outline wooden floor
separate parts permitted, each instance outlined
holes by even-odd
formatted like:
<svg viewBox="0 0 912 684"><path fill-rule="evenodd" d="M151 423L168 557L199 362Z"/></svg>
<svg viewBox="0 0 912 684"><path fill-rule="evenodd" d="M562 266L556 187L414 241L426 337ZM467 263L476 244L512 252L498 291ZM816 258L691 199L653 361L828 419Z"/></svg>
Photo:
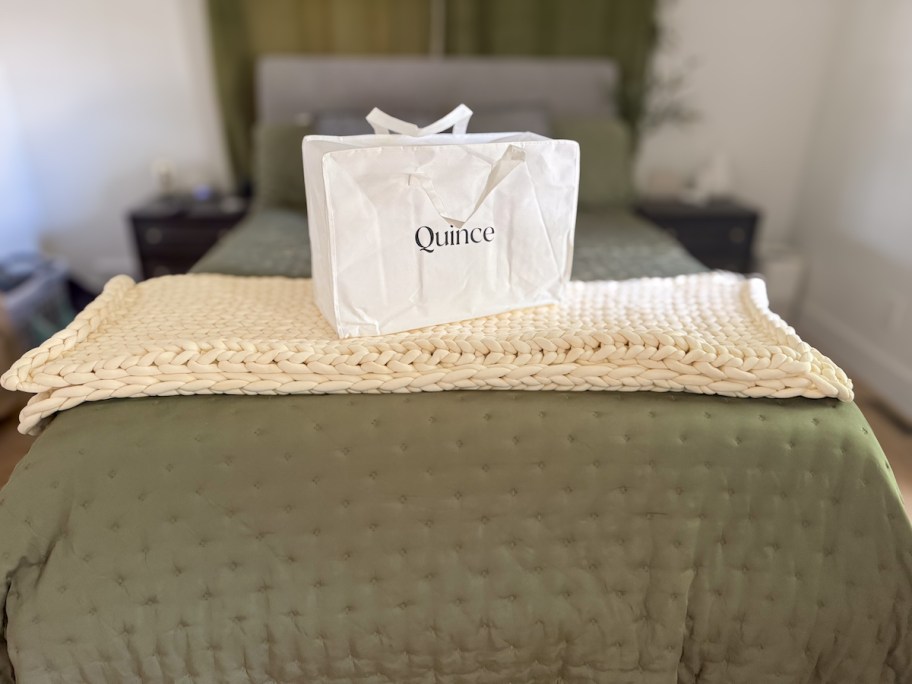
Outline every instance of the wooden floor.
<svg viewBox="0 0 912 684"><path fill-rule="evenodd" d="M868 388L856 381L855 386L856 395L855 400L873 429L892 467L903 496L907 513L912 517L912 425L908 425L901 421L877 395Z"/></svg>
<svg viewBox="0 0 912 684"><path fill-rule="evenodd" d="M18 423L18 409L14 409L6 419L0 419L0 486L6 483L15 466L27 452L33 442L33 438L19 434L16 428ZM23 406L28 396L23 395L20 402Z"/></svg>
<svg viewBox="0 0 912 684"><path fill-rule="evenodd" d="M907 510L912 516L912 429L905 427L891 415L889 410L873 392L856 382L856 402L865 414L890 461L902 491ZM33 439L19 434L16 429L17 419L14 413L0 424L0 485L5 484L16 464L29 449Z"/></svg>

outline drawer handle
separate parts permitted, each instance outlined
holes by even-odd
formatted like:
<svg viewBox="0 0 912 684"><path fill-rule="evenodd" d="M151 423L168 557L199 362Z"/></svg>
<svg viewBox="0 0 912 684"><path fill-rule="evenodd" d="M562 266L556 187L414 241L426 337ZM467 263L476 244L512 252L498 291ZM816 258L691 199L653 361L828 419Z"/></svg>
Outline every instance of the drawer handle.
<svg viewBox="0 0 912 684"><path fill-rule="evenodd" d="M154 227L144 230L144 239L147 244L154 245L161 243L163 238L163 232L160 228Z"/></svg>
<svg viewBox="0 0 912 684"><path fill-rule="evenodd" d="M748 236L748 232L745 228L741 227L736 227L729 230L729 239L731 243L736 244L741 244L745 242Z"/></svg>

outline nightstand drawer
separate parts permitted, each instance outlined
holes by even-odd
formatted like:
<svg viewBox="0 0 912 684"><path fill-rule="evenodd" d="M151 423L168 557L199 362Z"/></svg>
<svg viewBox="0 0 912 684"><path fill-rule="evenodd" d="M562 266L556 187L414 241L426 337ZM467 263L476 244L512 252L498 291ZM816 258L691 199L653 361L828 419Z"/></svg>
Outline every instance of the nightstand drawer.
<svg viewBox="0 0 912 684"><path fill-rule="evenodd" d="M198 260L196 258L188 260L180 258L142 258L141 263L142 271L145 278L158 277L170 275L175 275L187 273Z"/></svg>
<svg viewBox="0 0 912 684"><path fill-rule="evenodd" d="M689 250L694 257L708 268L743 273L749 273L752 269L752 259L751 254L747 252L737 255L725 252L697 252Z"/></svg>
<svg viewBox="0 0 912 684"><path fill-rule="evenodd" d="M235 226L243 219L247 210L247 201L236 197L216 197L205 200L198 200L186 195L172 195L154 199L130 212L129 216L136 250L145 278L186 272Z"/></svg>
<svg viewBox="0 0 912 684"><path fill-rule="evenodd" d="M166 275L179 275L190 270L197 261L197 259L189 259L161 257L147 257L140 260L141 265L144 278L155 278Z"/></svg>
<svg viewBox="0 0 912 684"><path fill-rule="evenodd" d="M749 272L753 265L753 243L760 216L759 212L735 200L720 200L702 204L693 204L672 200L644 200L633 205L636 213L676 238L691 255L710 268L744 272Z"/></svg>
<svg viewBox="0 0 912 684"><path fill-rule="evenodd" d="M679 220L672 223L659 224L662 228L678 239L685 246L701 250L710 249L728 250L748 247L752 244L755 227L754 223L745 221L737 222L728 222L692 220Z"/></svg>
<svg viewBox="0 0 912 684"><path fill-rule="evenodd" d="M167 223L151 221L149 222L138 222L133 226L137 245L142 254L149 256L160 256L173 255L187 257L200 257L230 230L233 224L214 222L201 225L197 223L192 225L173 221Z"/></svg>

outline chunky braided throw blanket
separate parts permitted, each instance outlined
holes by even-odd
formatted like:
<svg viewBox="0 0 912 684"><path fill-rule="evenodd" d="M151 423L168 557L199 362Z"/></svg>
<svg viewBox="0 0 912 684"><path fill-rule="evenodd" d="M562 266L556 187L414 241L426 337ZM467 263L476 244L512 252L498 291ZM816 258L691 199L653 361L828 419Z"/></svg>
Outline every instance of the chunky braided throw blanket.
<svg viewBox="0 0 912 684"><path fill-rule="evenodd" d="M679 391L746 397L834 397L851 401L853 387L843 371L796 336L795 331L768 309L764 282L724 272L673 277L569 284L563 303L379 337L339 340L312 303L310 280L275 277L239 277L219 275L169 276L136 284L124 275L110 281L101 295L68 327L18 361L2 378L4 388L37 393L21 414L20 431L33 433L49 415L84 402L111 398L187 394L383 393L472 389Z"/></svg>

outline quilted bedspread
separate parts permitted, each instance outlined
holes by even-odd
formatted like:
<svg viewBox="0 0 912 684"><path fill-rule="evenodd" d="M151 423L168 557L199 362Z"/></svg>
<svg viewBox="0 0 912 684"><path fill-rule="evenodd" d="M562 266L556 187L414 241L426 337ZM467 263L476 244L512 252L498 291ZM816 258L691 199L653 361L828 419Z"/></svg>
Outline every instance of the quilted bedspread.
<svg viewBox="0 0 912 684"><path fill-rule="evenodd" d="M297 396L195 396L113 400L84 404L56 416L0 494L0 594L5 606L0 679L27 682L427 682L843 683L912 682L912 529L888 463L855 404L828 399L737 399L681 393L447 392L428 394ZM646 237L671 266L643 260L653 274L698 267L646 226L627 242L623 227L604 241L634 252ZM250 225L211 257L207 268L230 270ZM296 221L283 215L260 233L279 239Z"/></svg>

